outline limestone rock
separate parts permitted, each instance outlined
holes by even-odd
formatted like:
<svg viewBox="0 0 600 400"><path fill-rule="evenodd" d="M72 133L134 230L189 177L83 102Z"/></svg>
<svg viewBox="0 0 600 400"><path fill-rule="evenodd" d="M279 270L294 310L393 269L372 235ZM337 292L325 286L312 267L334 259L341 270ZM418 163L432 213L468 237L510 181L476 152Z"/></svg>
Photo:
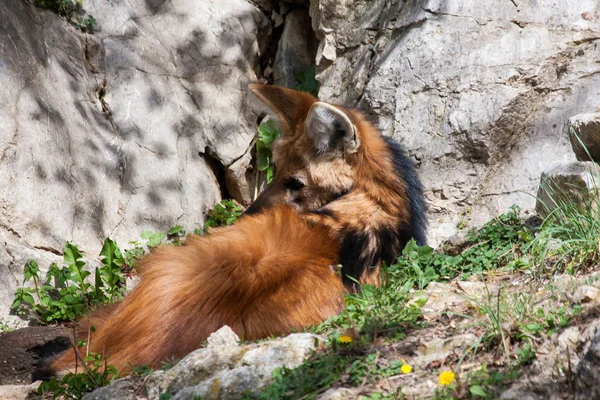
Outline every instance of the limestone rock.
<svg viewBox="0 0 600 400"><path fill-rule="evenodd" d="M317 42L310 28L311 21L307 9L301 8L297 8L288 14L285 18L284 29L279 44L273 68L274 83L278 85L290 88L296 88L298 85L297 75L307 70L314 62L317 46Z"/></svg>
<svg viewBox="0 0 600 400"><path fill-rule="evenodd" d="M600 77L596 61L600 56L600 19L594 17L597 7L597 0L568 0L532 2L477 0L378 1L354 0L341 7L337 0L312 0L310 11L315 31L320 42L317 54L317 78L321 85L319 93L322 100L359 105L378 122L384 133L400 141L417 164L429 201L430 243L434 245L455 234L446 224L458 225L464 219L471 225L479 225L518 203L524 210L532 210L536 204L534 198L540 174L556 163L575 161L568 138L564 133L564 125L572 115L593 110L600 104Z"/></svg>
<svg viewBox="0 0 600 400"><path fill-rule="evenodd" d="M123 246L136 239L143 230L164 231L175 225L183 225L189 232L201 225L208 210L221 199L221 192L237 192L240 200L248 200L244 171L249 168L249 159L237 164L232 179L219 181L231 165L242 159L254 136L258 109L248 101L247 82L256 81L260 56L270 38L270 22L259 8L244 0L191 0L110 2L89 0L83 6L98 21L94 34L84 34L53 12L32 6L32 1L0 2L0 36L4 38L0 60L0 179L4 190L0 190L0 317L7 316L15 289L21 284L23 264L27 258L37 258L42 269L59 260L65 240L74 241L92 257L98 255L103 239L109 236Z"/></svg>
<svg viewBox="0 0 600 400"><path fill-rule="evenodd" d="M580 334L578 326L574 326L565 329L557 338L558 344L558 348L563 352L567 350L567 349L572 350L577 346L579 340Z"/></svg>
<svg viewBox="0 0 600 400"><path fill-rule="evenodd" d="M0 400L35 400L40 399L43 397L37 394L37 390L41 382L37 382L27 385L8 385L0 386Z"/></svg>
<svg viewBox="0 0 600 400"><path fill-rule="evenodd" d="M358 394L356 389L344 388L333 388L326 391L316 399L321 400L347 400L359 398Z"/></svg>
<svg viewBox="0 0 600 400"><path fill-rule="evenodd" d="M600 398L600 387L598 384L598 377L600 373L600 336L596 336L580 364L579 364L576 372L574 381L575 395L575 399L579 400Z"/></svg>
<svg viewBox="0 0 600 400"><path fill-rule="evenodd" d="M600 290L594 286L588 285L584 285L577 288L574 293L572 297L572 301L576 303L582 303L597 302L600 298Z"/></svg>
<svg viewBox="0 0 600 400"><path fill-rule="evenodd" d="M158 371L150 375L146 381L145 386L150 400L159 398L162 393L174 394L174 399L191 399L199 397L203 399L221 399L238 398L248 391L255 394L271 382L271 375L274 369L283 366L293 368L301 364L318 345L320 337L308 333L292 334L287 337L261 343L223 347L208 347L191 353L168 371Z"/></svg>
<svg viewBox="0 0 600 400"><path fill-rule="evenodd" d="M138 399L137 393L139 389L139 385L132 378L126 378L113 381L109 386L100 387L92 392L87 394L83 398L83 400L111 400L115 399L122 400L131 400Z"/></svg>
<svg viewBox="0 0 600 400"><path fill-rule="evenodd" d="M583 161L593 161L600 164L600 113L588 113L577 115L569 118L567 126L569 138L574 152L578 160Z"/></svg>
<svg viewBox="0 0 600 400"><path fill-rule="evenodd" d="M427 302L423 305L422 310L426 319L434 319L446 312L453 312L458 313L462 312L469 303L469 301L464 294L458 292L457 288L451 284L447 284L436 282L431 282L424 291L423 295L427 297Z"/></svg>
<svg viewBox="0 0 600 400"><path fill-rule="evenodd" d="M465 353L473 343L477 342L477 337L472 333L466 333L443 339L437 338L422 344L417 351L417 357L413 359L414 366L424 367L432 363L436 363L443 364L446 359L452 355L457 355L459 356Z"/></svg>
<svg viewBox="0 0 600 400"><path fill-rule="evenodd" d="M218 330L210 335L207 340L206 348L222 348L220 347L230 348L238 346L240 339L234 331L228 326L224 326Z"/></svg>
<svg viewBox="0 0 600 400"><path fill-rule="evenodd" d="M542 217L546 216L556 208L558 204L564 203L572 203L582 205L590 200L590 195L595 196L600 186L600 168L594 162L572 162L557 165L545 171L541 176L537 197L536 212Z"/></svg>

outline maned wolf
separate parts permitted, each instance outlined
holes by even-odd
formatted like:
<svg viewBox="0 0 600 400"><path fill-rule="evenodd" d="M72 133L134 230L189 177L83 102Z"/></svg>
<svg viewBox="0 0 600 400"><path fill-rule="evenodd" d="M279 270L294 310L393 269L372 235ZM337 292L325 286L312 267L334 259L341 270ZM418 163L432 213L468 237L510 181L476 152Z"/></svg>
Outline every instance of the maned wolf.
<svg viewBox="0 0 600 400"><path fill-rule="evenodd" d="M131 370L132 366L145 364L155 368L167 357L180 358L200 346L210 334L226 324L246 341L282 334L321 322L342 310L344 292L357 289L355 282L378 284L380 265L392 262L411 238L422 244L425 240L425 209L421 186L411 162L405 157L397 144L381 135L359 112L320 102L309 94L273 86L251 85L250 90L272 109L280 120L284 132L273 145L274 161L276 168L274 180L235 225L215 229L205 236L189 236L184 246L163 246L150 253L139 264L141 282L121 303L105 307L78 322L80 339L91 338L85 350L108 356L108 362L118 368L121 375ZM75 369L76 350L70 349L53 361L47 369L40 369L40 375ZM341 277L337 267L341 263Z"/></svg>

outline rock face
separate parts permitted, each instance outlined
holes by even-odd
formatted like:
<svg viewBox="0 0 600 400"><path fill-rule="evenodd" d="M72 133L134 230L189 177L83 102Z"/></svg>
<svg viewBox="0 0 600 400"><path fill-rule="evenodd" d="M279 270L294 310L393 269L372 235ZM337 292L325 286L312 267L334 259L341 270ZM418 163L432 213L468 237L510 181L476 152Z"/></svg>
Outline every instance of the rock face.
<svg viewBox="0 0 600 400"><path fill-rule="evenodd" d="M575 398L579 400L600 398L600 388L597 382L597 378L600 371L600 334L596 331L596 335L593 339L583 359L577 369L574 384L576 394Z"/></svg>
<svg viewBox="0 0 600 400"><path fill-rule="evenodd" d="M163 1L112 2L85 0L85 8L98 22L95 34L83 34L52 12L36 8L28 1L11 1L0 4L0 125L0 263L0 316L6 316L16 287L21 284L23 263L32 256L45 268L52 261L58 261L65 241L77 241L92 257L97 255L103 239L108 236L124 244L139 237L141 230L164 230L179 223L190 231L202 224L206 211L230 191L241 193L250 158L244 156L255 134L256 113L248 100L247 83L256 80L260 54L270 36L270 24L261 10L245 0ZM228 168L237 162L234 174L228 174Z"/></svg>
<svg viewBox="0 0 600 400"><path fill-rule="evenodd" d="M171 394L173 399L230 399L241 398L247 393L255 395L271 381L272 372L277 368L285 366L291 368L298 366L317 348L320 338L315 335L307 333L293 334L283 338L265 342L246 345L239 345L239 338L226 326L211 335L206 348L197 350L191 353L172 368L166 371L157 371L148 376L144 382L143 389L135 390L130 378L116 381L85 396L86 400L121 398L140 398L139 393L144 393L148 396L140 396L151 400L163 398L165 393Z"/></svg>
<svg viewBox="0 0 600 400"><path fill-rule="evenodd" d="M298 85L296 77L299 73L306 71L310 66L314 64L314 58L316 51L317 43L310 27L311 22L307 8L296 8L287 15L284 26L273 68L274 84L295 89Z"/></svg>
<svg viewBox="0 0 600 400"><path fill-rule="evenodd" d="M600 113L589 113L585 114L580 114L569 118L567 128L572 147L578 160L583 161L593 161L600 164Z"/></svg>
<svg viewBox="0 0 600 400"><path fill-rule="evenodd" d="M0 400L30 400L39 399L42 397L37 394L37 390L41 382L37 382L27 385L10 385L0 386Z"/></svg>
<svg viewBox="0 0 600 400"><path fill-rule="evenodd" d="M560 203L572 203L582 205L586 204L597 195L600 188L600 167L594 163L589 162L575 162L559 164L542 173L539 188L537 195L536 212L543 217L547 215L555 209Z"/></svg>
<svg viewBox="0 0 600 400"><path fill-rule="evenodd" d="M384 133L402 142L419 166L430 204L430 242L434 244L455 234L458 221L465 220L477 225L517 204L531 210L536 202L534 197L540 173L558 162L575 161L564 129L568 118L578 113L595 111L600 103L600 76L596 61L599 56L600 18L596 0L545 0L536 2L456 0L382 1L358 0L344 3L334 0L311 0L312 23L320 43L317 55L317 68L321 99L361 105L378 122Z"/></svg>

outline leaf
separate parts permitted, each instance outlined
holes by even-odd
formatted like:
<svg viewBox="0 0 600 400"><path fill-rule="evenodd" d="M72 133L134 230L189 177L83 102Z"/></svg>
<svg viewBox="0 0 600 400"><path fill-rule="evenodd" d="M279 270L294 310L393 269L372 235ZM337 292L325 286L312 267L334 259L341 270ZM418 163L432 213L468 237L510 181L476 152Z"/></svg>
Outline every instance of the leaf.
<svg viewBox="0 0 600 400"><path fill-rule="evenodd" d="M312 65L303 72L299 73L296 77L301 83L297 86L297 90L302 91L308 92L314 95L314 96L318 96L318 91L319 89L318 82L316 79L316 74L315 67L316 66Z"/></svg>
<svg viewBox="0 0 600 400"><path fill-rule="evenodd" d="M118 267L122 265L123 259L121 252L119 248L115 242L109 238L106 238L103 243L103 247L100 253L100 258L103 264L111 269L116 266Z"/></svg>
<svg viewBox="0 0 600 400"><path fill-rule="evenodd" d="M77 246L70 243L71 242L66 242L64 252L64 261L69 267L71 273L75 274L80 273L81 269L85 264L82 260L82 255L79 250Z"/></svg>
<svg viewBox="0 0 600 400"><path fill-rule="evenodd" d="M149 247L155 247L159 245L165 237L165 234L164 234L160 232L156 232L151 235L148 239L147 243L145 244Z"/></svg>
<svg viewBox="0 0 600 400"><path fill-rule="evenodd" d="M271 165L267 168L266 177L267 184L269 184L272 182L274 175L274 170Z"/></svg>
<svg viewBox="0 0 600 400"><path fill-rule="evenodd" d="M269 167L270 163L271 152L270 148L266 146L262 141L258 141L256 145L257 147L257 167L260 171L264 171Z"/></svg>
<svg viewBox="0 0 600 400"><path fill-rule="evenodd" d="M183 226L179 225L178 225L169 229L168 233L168 236L171 236L177 234L181 235L185 233Z"/></svg>
<svg viewBox="0 0 600 400"><path fill-rule="evenodd" d="M258 129L259 138L259 142L265 145L266 148L270 149L270 146L275 139L279 137L280 133L275 124L275 120L269 120L262 123L261 124Z"/></svg>
<svg viewBox="0 0 600 400"><path fill-rule="evenodd" d="M27 292L24 292L22 296L22 301L23 301L33 306L34 304L35 306L35 301L32 295Z"/></svg>
<svg viewBox="0 0 600 400"><path fill-rule="evenodd" d="M470 391L472 395L482 397L487 397L487 393L485 391L481 386L477 385L474 385L470 387Z"/></svg>
<svg viewBox="0 0 600 400"><path fill-rule="evenodd" d="M38 278L39 268L38 264L33 260L28 260L25 265L24 270L24 282L28 281L33 277Z"/></svg>

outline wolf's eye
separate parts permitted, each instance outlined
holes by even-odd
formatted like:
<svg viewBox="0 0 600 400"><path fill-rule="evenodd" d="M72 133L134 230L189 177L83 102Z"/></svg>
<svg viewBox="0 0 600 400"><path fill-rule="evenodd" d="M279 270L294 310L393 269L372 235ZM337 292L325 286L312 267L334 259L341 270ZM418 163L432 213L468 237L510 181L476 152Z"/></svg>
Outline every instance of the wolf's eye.
<svg viewBox="0 0 600 400"><path fill-rule="evenodd" d="M285 185L286 189L287 189L291 191L297 191L301 189L305 186L305 184L297 178L293 177L291 177L286 181Z"/></svg>

